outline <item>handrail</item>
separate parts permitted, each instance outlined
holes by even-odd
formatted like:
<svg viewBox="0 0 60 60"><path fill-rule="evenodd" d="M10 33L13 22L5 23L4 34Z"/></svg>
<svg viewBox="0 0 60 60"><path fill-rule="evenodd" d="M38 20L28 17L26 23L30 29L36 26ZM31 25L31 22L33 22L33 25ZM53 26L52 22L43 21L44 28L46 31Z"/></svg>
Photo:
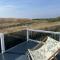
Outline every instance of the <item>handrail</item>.
<svg viewBox="0 0 60 60"><path fill-rule="evenodd" d="M51 31L39 30L28 29L28 31L40 32L45 33L51 33L56 34L60 34L60 32L55 32Z"/></svg>

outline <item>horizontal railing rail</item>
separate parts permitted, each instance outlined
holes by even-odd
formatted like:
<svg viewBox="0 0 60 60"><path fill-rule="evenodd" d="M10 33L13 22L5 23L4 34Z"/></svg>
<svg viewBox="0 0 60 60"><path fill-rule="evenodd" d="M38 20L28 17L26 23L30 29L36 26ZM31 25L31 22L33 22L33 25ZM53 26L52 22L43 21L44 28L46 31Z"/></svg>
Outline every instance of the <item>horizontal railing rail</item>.
<svg viewBox="0 0 60 60"><path fill-rule="evenodd" d="M58 37L53 35L58 35L59 42L60 40L60 32L48 31L43 30L39 30L27 29L27 42L29 40L33 40L29 38L29 34L30 36L29 32L34 32L47 34L51 34L51 36L56 37L54 38Z"/></svg>
<svg viewBox="0 0 60 60"><path fill-rule="evenodd" d="M28 31L40 32L45 33L49 33L56 34L60 34L60 32L55 32L51 31L39 30L28 29Z"/></svg>

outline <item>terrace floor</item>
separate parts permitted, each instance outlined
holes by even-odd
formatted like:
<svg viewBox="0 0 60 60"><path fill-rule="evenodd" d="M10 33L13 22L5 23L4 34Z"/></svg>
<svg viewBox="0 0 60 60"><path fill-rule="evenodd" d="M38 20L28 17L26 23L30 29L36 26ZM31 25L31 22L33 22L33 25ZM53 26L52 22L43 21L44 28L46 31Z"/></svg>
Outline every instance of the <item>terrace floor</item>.
<svg viewBox="0 0 60 60"><path fill-rule="evenodd" d="M28 41L28 44L27 41L26 41L22 43L17 45L16 46L11 48L4 53L5 54L0 54L0 60L29 60L27 54L27 48L31 49L32 48L38 44L38 43L32 41Z"/></svg>

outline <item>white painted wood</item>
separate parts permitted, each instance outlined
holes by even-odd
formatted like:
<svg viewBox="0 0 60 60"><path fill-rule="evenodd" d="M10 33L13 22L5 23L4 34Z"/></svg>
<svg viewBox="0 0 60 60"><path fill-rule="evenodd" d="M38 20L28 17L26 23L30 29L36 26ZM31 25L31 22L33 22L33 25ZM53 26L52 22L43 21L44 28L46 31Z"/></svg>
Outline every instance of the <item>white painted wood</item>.
<svg viewBox="0 0 60 60"><path fill-rule="evenodd" d="M0 33L1 45L1 53L3 54L5 52L5 48L4 39L4 34L2 33Z"/></svg>

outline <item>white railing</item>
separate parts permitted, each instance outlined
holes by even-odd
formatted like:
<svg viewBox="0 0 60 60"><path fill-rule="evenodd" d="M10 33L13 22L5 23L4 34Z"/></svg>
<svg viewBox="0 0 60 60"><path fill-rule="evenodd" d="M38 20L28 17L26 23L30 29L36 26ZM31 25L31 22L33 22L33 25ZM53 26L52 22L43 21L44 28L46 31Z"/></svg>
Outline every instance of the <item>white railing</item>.
<svg viewBox="0 0 60 60"><path fill-rule="evenodd" d="M58 35L58 39L59 39L58 41L60 41L60 37L60 32L55 32L51 31L39 30L27 29L27 42L29 40L33 40L29 38L29 34L30 36L29 32L34 32L47 34L51 34L51 36L56 38L57 36L54 35Z"/></svg>
<svg viewBox="0 0 60 60"><path fill-rule="evenodd" d="M39 32L44 33L48 33L52 34L53 37L53 34L57 34L59 37L59 42L60 40L60 32L55 32L49 31L39 30L27 29L27 42L29 40L33 40L29 38L29 32ZM4 38L4 34L2 33L0 33L0 37L1 47L1 53L3 54L5 51L5 45Z"/></svg>
<svg viewBox="0 0 60 60"><path fill-rule="evenodd" d="M4 34L2 33L0 33L0 37L1 47L1 53L3 54L5 51L5 47L4 38Z"/></svg>

